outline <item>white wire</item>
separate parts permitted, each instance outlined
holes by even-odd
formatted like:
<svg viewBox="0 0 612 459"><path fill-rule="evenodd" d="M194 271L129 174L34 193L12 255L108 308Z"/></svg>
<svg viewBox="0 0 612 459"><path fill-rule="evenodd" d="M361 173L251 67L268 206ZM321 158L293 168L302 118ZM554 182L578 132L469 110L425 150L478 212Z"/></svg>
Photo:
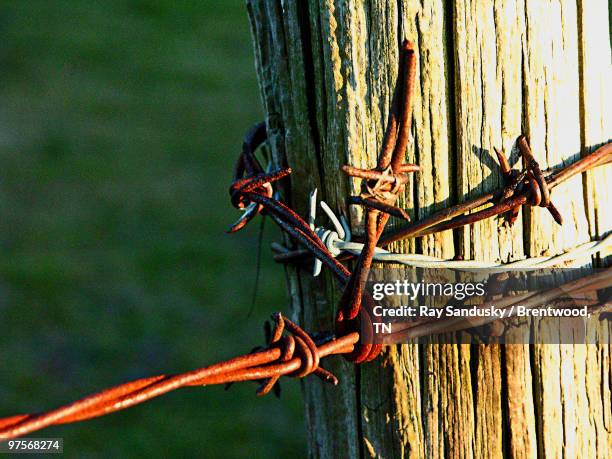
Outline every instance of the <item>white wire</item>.
<svg viewBox="0 0 612 459"><path fill-rule="evenodd" d="M479 269L486 268L503 270L521 268L547 268L555 266L571 261L589 257L596 253L606 249L612 248L612 232L600 240L586 243L577 246L562 254L549 257L533 257L508 263L467 260L449 260L418 254L403 254L393 253L377 247L373 259L380 262L396 263L414 267L427 268ZM352 242L336 241L335 248L357 255L361 253L363 244Z"/></svg>
<svg viewBox="0 0 612 459"><path fill-rule="evenodd" d="M450 260L419 254L405 254L393 253L377 247L374 254L373 260L379 262L403 264L407 266L423 268L450 268L467 270L488 268L497 271L503 271L508 269L527 268L547 268L564 264L574 260L586 258L606 249L612 248L612 232L599 240L581 244L562 254L546 257L532 257L508 263L503 263L499 261ZM363 243L350 242L350 233L346 221L342 218L342 225L333 212L325 202L321 201L320 205L331 220L337 231L333 231L320 227L315 230L330 252L335 256L344 251L356 255L361 254ZM316 190L311 194L310 207L311 211L309 221L314 227L314 209L316 209ZM315 264L315 276L320 272L320 262ZM346 231L341 231L343 226Z"/></svg>

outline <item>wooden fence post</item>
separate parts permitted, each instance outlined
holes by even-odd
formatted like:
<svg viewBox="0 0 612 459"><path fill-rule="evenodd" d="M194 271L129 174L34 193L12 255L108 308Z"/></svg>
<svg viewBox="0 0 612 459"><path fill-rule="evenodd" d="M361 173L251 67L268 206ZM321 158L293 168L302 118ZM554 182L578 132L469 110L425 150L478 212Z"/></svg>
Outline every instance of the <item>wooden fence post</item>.
<svg viewBox="0 0 612 459"><path fill-rule="evenodd" d="M284 198L304 216L309 192L316 187L326 203L350 216L352 229L362 228L362 211L345 206L345 197L357 190L357 183L339 174L340 165L375 166L396 80L399 44L406 37L415 43L418 57L413 129L406 160L422 167L399 201L415 219L501 184L492 147L500 147L517 159L515 141L521 132L528 136L537 160L544 168L573 160L610 138L611 67L607 0L455 0L346 0L248 0L258 75L271 146L276 162L289 164L294 171ZM327 387L315 378L304 383L309 449L313 457L609 457L612 452L611 376L610 345L438 345L434 336L427 345L388 346L377 361L356 368L338 358L331 363L341 380L340 387ZM612 230L609 194L612 172L610 166L570 180L554 191L555 202L567 219L562 228L555 225L549 214L540 210L523 210L512 229L500 219L490 219L461 229L394 244L393 250L439 256L510 261L519 257L558 253ZM289 287L294 313L309 330L331 329L339 291L329 275L313 279L308 269L289 267Z"/></svg>

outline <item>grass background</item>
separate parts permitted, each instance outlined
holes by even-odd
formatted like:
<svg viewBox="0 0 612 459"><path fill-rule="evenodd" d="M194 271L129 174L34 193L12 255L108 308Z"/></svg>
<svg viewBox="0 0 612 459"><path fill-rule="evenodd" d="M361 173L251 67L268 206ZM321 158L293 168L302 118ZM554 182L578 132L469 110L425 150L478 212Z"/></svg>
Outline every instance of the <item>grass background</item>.
<svg viewBox="0 0 612 459"><path fill-rule="evenodd" d="M247 318L256 271L257 223L235 236L223 232L239 213L228 204L227 188L244 131L261 117L246 10L242 1L212 0L5 0L0 3L0 381L0 416L50 409L99 389L146 375L187 371L248 350L263 340L260 326L270 312L287 307L283 270L271 262L266 243L275 236L269 223L263 248L262 279L253 315ZM273 457L304 456L304 433L298 382L284 383L282 400L254 396L255 384L235 385L228 393L219 387L184 389L121 413L74 425L50 428L37 436L63 438L67 457Z"/></svg>

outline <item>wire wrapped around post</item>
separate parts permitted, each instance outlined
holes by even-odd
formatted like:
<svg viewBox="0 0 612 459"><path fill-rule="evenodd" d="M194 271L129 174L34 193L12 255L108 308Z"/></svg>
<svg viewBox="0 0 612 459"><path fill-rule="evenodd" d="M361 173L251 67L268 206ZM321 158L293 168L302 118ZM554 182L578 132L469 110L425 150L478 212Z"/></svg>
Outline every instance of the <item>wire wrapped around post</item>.
<svg viewBox="0 0 612 459"><path fill-rule="evenodd" d="M337 312L335 332L327 334L327 338L318 339L279 313L273 315L275 326L266 347L214 365L175 375L161 375L135 380L97 393L51 411L0 418L0 441L18 437L54 425L82 421L122 410L183 387L222 384L243 381L257 381L261 383L257 393L263 395L273 390L281 376L301 378L313 374L325 381L336 384L338 379L320 365L322 359L332 355L343 355L355 364L372 360L381 353L382 344L371 344L372 327L362 321L370 320L361 303L373 301L364 288L379 247L404 238L421 236L473 223L480 220L508 212L511 219L515 217L519 207L526 204L547 208L558 223L562 223L561 215L550 200L551 189L571 177L611 161L612 143L607 144L574 163L559 170L541 171L524 137L519 138L519 148L523 156L524 168L523 172L512 171L503 153L497 152L505 184L503 188L444 210L404 228L385 234L384 229L391 215L408 220L407 211L396 207L396 200L410 178L406 174L419 171L418 165L403 164L412 122L412 95L414 88L416 57L412 44L406 40L402 45L400 56L400 75L377 167L368 171L347 165L342 168L347 175L362 180L362 193L350 201L365 207L365 239L360 249L348 254L358 257L352 274L330 250L318 235L316 229L275 196L273 183L285 179L291 172L291 168L265 169L255 156L256 151L266 140L266 126L261 122L248 132L236 165L230 191L231 203L244 212L228 231L234 232L243 228L258 214L268 214L282 230L306 248L297 254L283 253L282 261L291 261L308 253L320 260L335 276L343 290ZM467 328L472 324L459 321L449 321L435 325L426 324L403 331L408 337L416 337L435 332ZM588 278L589 285L610 286L610 276ZM601 248L602 244L595 244L582 249L582 254ZM487 208L464 216L484 204L492 204Z"/></svg>

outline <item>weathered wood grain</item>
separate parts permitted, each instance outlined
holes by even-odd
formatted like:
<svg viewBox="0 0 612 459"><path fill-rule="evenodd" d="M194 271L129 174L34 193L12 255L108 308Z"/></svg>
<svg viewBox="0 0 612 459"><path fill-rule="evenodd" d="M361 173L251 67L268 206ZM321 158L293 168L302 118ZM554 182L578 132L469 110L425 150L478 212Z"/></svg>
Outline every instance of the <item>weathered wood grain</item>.
<svg viewBox="0 0 612 459"><path fill-rule="evenodd" d="M315 186L332 208L350 217L351 226L358 235L364 215L358 207L345 208L345 196L358 191L359 182L340 175L341 164L370 167L376 164L396 83L399 42L405 38L414 41L418 57L413 129L406 157L422 167L399 200L413 218L421 218L441 208L499 186L501 180L493 147L503 148L515 167L520 167L515 141L520 133L528 135L535 156L543 168L571 162L610 138L610 46L608 36L608 6L604 0L552 1L511 0L446 2L442 0L320 0L316 1L248 0L260 87L275 162L290 165L295 171L283 196L304 215L308 194ZM610 345L448 345L431 336L424 345L410 344L388 347L378 361L356 368L338 358L330 364L342 379L340 387L326 387L317 380L306 380L304 388L309 447L312 457L581 457L606 457L612 450L611 378ZM567 221L559 228L543 208L525 208L512 228L501 218L483 221L466 228L393 244L392 250L440 256L509 261L525 256L552 255L611 230L612 220L606 188L612 180L612 166L588 173L554 189L553 200ZM312 280L309 266L287 267L289 291L295 316L311 330L331 329L339 291L329 275ZM558 336L564 332L554 320L542 320L533 331L534 336ZM609 339L611 325L604 323L593 332L602 340ZM530 332L518 327L509 331L519 336Z"/></svg>
<svg viewBox="0 0 612 459"><path fill-rule="evenodd" d="M582 154L590 153L599 145L610 141L612 136L612 89L609 83L612 79L612 65L610 59L610 31L607 11L609 3L605 0L578 0L579 64L580 74L581 142ZM599 236L612 226L612 212L609 212L609 198L597 192L597 186L606 183L606 177L611 177L612 164L595 171L588 172L584 178L585 183L586 203L588 211L589 231L592 236ZM602 257L609 256L610 252L602 254Z"/></svg>
<svg viewBox="0 0 612 459"><path fill-rule="evenodd" d="M505 357L505 370L503 374L506 384L505 405L507 412L506 428L508 433L506 441L508 456L514 458L537 458L536 416L534 411L533 378L530 362L529 344L512 344L504 347L502 351ZM517 343L529 341L530 330L525 327L515 327L507 331L509 340Z"/></svg>

